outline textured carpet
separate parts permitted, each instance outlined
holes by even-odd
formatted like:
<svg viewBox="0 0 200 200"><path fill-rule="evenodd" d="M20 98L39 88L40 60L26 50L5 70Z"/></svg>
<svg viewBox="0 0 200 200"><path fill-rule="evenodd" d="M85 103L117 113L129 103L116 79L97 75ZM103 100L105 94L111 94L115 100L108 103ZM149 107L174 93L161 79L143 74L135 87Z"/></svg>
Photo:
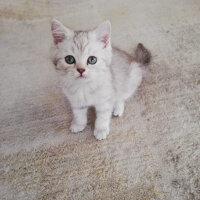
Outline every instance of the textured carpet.
<svg viewBox="0 0 200 200"><path fill-rule="evenodd" d="M0 123L0 200L51 200L56 199L72 200L106 199L155 200L200 200L200 49L200 2L196 0L168 0L164 1L156 0L143 1L129 0L124 1L116 0L88 0L84 1L54 0L29 1L21 0L16 1L10 0L5 1L0 0ZM138 42L143 42L153 53L153 62L137 93L127 102L124 115L120 118L113 118L111 124L111 133L105 141L96 141L92 133L95 116L93 109L88 113L89 121L87 128L81 134L73 134L69 132L69 127L72 117L70 107L57 85L57 76L49 57L49 47L52 40L50 30L50 20L53 16L72 28L85 30L96 26L105 19L110 19L112 24L112 43L131 53Z"/></svg>

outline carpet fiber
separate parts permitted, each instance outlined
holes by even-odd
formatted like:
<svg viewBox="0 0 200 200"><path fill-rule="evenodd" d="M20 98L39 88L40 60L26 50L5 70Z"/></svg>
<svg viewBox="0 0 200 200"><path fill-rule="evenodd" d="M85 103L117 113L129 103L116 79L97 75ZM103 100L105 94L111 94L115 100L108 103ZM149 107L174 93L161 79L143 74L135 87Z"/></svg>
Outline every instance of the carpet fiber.
<svg viewBox="0 0 200 200"><path fill-rule="evenodd" d="M74 0L52 0L31 1L17 0L0 1L0 138L0 200L50 200L57 199L72 200L106 199L155 200L200 200L200 54L200 4L199 0L152 0L146 1L128 0L124 1L120 0L88 0L84 1ZM137 43L141 42L151 50L153 57L153 61L147 74L134 97L127 101L123 118L113 118L111 122L111 133L105 141L96 141L92 133L95 117L94 110L90 110L88 114L89 121L87 127L82 133L74 134L70 133L69 128L72 117L70 108L57 83L58 78L49 57L49 48L52 41L50 29L50 20L53 16L71 28L79 30L86 30L94 27L104 20L109 19L112 24L112 43L131 54Z"/></svg>

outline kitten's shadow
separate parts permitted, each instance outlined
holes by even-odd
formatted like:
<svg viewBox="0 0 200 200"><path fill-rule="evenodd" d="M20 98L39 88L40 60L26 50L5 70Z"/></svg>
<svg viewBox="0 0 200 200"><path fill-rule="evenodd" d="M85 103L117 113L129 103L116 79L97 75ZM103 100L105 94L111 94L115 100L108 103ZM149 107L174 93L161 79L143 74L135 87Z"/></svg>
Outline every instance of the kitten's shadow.
<svg viewBox="0 0 200 200"><path fill-rule="evenodd" d="M96 116L95 108L94 107L90 107L88 110L87 116L88 120L88 121L87 125L91 126L91 127L93 131L94 127Z"/></svg>

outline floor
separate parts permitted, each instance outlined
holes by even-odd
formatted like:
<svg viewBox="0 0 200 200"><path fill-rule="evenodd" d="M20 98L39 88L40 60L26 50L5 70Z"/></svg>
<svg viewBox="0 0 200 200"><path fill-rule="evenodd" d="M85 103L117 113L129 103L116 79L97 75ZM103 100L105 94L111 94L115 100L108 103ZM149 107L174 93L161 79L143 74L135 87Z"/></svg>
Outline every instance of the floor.
<svg viewBox="0 0 200 200"><path fill-rule="evenodd" d="M17 0L0 1L0 138L0 194L1 200L38 200L69 199L79 200L100 199L105 200L109 199L152 200L200 200L200 55L200 2L196 0L152 0L146 1L128 0L124 1L120 0L87 0L83 1L75 0L45 0L37 1ZM92 133L95 116L93 109L88 114L89 122L87 127L81 134L73 134L68 130L72 117L69 105L58 86L58 78L49 57L49 50L52 40L50 29L50 22L53 17L61 21L66 25L76 30L87 30L95 27L104 20L109 19L112 24L112 43L131 54L137 43L141 42L151 50L154 59L148 72L136 94L127 102L124 115L120 118L113 118L111 124L111 133L105 141L96 141Z"/></svg>

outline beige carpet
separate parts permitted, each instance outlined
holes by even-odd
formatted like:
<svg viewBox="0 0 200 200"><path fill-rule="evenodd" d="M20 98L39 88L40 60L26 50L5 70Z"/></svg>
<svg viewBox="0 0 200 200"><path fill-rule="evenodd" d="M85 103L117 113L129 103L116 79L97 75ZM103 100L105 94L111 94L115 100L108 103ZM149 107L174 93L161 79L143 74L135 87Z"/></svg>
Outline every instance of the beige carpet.
<svg viewBox="0 0 200 200"><path fill-rule="evenodd" d="M108 199L123 200L200 200L200 195L200 0L151 0L147 1L127 0L88 0L84 1L76 0L43 0L39 1L17 0L0 0L0 142L0 200L51 200L55 199L72 200ZM79 134L73 134L69 132L69 125L72 118L70 108L57 85L57 77L49 58L49 47L52 40L50 30L50 19L54 16L65 24L75 29L84 29L93 28L105 19L110 19L112 24L112 42L128 52L132 52L138 42L144 43L152 52L154 60L150 68L150 72L144 79L136 95L127 102L124 116L120 118L113 118L111 124L111 132L106 141L96 141L92 133L94 118L94 111L89 111L89 123L85 131Z"/></svg>

